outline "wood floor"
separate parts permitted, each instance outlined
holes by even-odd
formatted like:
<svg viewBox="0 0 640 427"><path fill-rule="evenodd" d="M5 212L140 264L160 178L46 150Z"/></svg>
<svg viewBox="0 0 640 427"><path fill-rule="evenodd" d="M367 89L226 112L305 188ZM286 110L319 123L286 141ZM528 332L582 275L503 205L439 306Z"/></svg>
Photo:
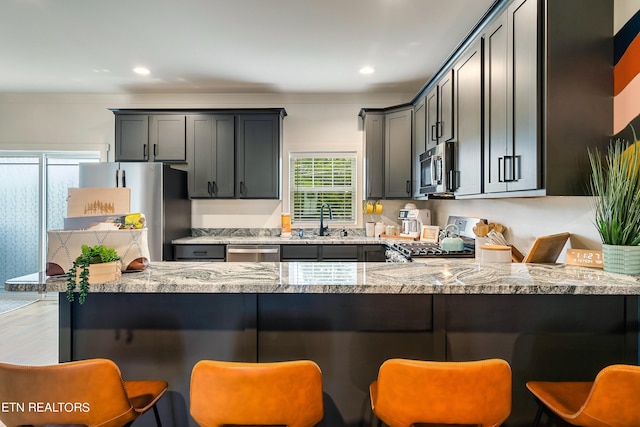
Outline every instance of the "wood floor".
<svg viewBox="0 0 640 427"><path fill-rule="evenodd" d="M58 304L57 299L44 299L26 306L0 315L0 362L25 365L42 365L58 363Z"/></svg>

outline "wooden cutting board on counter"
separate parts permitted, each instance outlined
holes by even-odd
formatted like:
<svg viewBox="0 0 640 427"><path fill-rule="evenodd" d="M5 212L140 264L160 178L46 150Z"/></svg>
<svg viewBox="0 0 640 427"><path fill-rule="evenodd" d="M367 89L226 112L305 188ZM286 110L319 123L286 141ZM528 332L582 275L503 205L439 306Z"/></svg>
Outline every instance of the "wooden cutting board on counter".
<svg viewBox="0 0 640 427"><path fill-rule="evenodd" d="M571 233L566 232L557 234L542 236L538 237L534 242L529 252L524 258L522 262L527 263L555 263L566 243Z"/></svg>
<svg viewBox="0 0 640 427"><path fill-rule="evenodd" d="M379 237L382 238L395 239L411 241L417 241L419 238L405 236L395 235L387 235L386 233L382 233Z"/></svg>

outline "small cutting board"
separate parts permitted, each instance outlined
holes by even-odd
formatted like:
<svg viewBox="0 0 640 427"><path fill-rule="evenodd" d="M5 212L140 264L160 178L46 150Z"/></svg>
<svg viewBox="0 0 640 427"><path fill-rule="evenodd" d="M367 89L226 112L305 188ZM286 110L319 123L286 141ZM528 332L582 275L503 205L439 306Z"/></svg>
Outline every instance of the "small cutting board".
<svg viewBox="0 0 640 427"><path fill-rule="evenodd" d="M538 237L534 242L528 254L524 258L522 262L527 263L555 263L566 243L571 233L566 232L557 234L542 236Z"/></svg>

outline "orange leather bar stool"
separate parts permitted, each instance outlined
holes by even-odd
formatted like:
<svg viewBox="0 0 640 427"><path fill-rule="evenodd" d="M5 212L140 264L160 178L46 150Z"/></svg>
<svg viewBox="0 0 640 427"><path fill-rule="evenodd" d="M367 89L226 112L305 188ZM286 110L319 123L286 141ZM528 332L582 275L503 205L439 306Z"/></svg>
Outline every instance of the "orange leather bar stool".
<svg viewBox="0 0 640 427"><path fill-rule="evenodd" d="M297 361L262 363L223 362L205 360L197 363L192 370L190 393L190 412L195 421L202 427L215 427L225 425L286 425L290 427L312 427L323 418L323 397L321 372L317 364L311 361Z"/></svg>
<svg viewBox="0 0 640 427"><path fill-rule="evenodd" d="M554 414L571 425L589 427L627 427L640 426L640 367L631 365L611 365L601 370L593 382L555 382L533 381L527 382L526 386L532 392L539 404L539 408L533 425L538 426L542 414L546 408L548 413Z"/></svg>
<svg viewBox="0 0 640 427"><path fill-rule="evenodd" d="M370 386L370 393L373 412L382 422L391 427L409 427L417 423L479 425L483 427L498 426L506 420L511 411L512 374L509 364L505 360L497 359L463 362L442 362L399 359L389 359L380 366L378 377Z"/></svg>
<svg viewBox="0 0 640 427"><path fill-rule="evenodd" d="M0 420L8 427L31 425L60 424L81 424L90 427L122 427L130 424L148 410L154 408L157 424L161 427L159 418L155 404L167 389L168 385L166 381L123 381L119 369L113 361L105 359L91 359L46 366L23 366L0 363L0 401L7 410L0 411Z"/></svg>

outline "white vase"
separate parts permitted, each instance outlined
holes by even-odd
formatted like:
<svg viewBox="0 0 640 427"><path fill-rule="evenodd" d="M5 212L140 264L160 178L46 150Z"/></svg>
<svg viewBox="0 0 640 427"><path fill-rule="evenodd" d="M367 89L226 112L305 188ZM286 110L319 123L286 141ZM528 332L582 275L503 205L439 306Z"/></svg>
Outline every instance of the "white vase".
<svg viewBox="0 0 640 427"><path fill-rule="evenodd" d="M640 274L640 246L608 245L603 243L602 247L604 271L609 272L627 274L631 275Z"/></svg>

